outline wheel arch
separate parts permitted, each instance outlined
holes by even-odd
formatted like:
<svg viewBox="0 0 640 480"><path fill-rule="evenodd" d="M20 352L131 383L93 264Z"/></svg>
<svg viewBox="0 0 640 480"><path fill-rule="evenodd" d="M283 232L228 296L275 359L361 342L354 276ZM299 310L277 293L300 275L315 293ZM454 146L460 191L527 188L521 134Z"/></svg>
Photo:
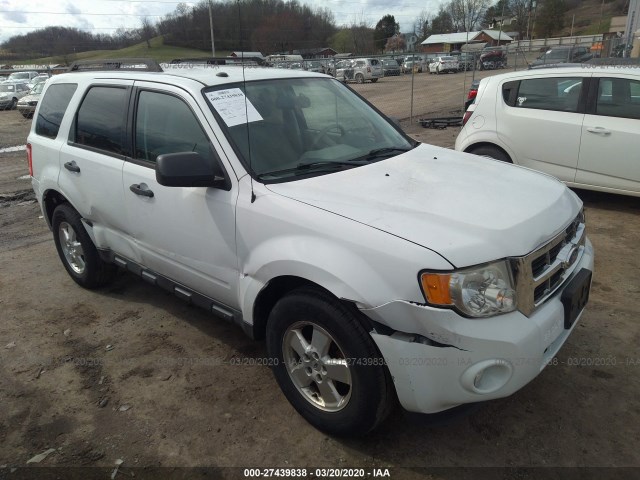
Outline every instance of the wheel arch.
<svg viewBox="0 0 640 480"><path fill-rule="evenodd" d="M507 150L501 146L495 143L489 142L478 142L471 144L465 148L464 153L473 153L473 151L478 149L484 147L494 148L500 151L506 155L512 164L516 162L513 161L513 156Z"/></svg>
<svg viewBox="0 0 640 480"><path fill-rule="evenodd" d="M45 219L50 229L52 228L52 220L54 211L56 207L60 205L65 203L70 204L66 197L59 192L53 189L49 189L44 192L43 197L43 210L45 214Z"/></svg>
<svg viewBox="0 0 640 480"><path fill-rule="evenodd" d="M327 294L353 311L356 317L369 332L373 327L370 320L359 311L354 301L343 298L339 298L331 291L319 284L311 280L295 275L282 275L273 278L259 291L253 303L253 307L252 318L253 322L252 329L252 337L257 340L265 338L268 318L271 311L278 301L293 291L302 288L312 288Z"/></svg>

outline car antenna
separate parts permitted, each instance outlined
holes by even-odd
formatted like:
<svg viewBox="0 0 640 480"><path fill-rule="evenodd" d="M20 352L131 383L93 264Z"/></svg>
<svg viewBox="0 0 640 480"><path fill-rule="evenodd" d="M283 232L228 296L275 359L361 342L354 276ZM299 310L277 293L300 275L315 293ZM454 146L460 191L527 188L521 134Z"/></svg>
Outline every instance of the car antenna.
<svg viewBox="0 0 640 480"><path fill-rule="evenodd" d="M250 136L250 129L248 111L248 94L246 86L245 63L243 44L243 37L241 15L241 11L240 0L237 0L240 38L241 56L244 95L246 128L247 134L247 139L249 162L251 192L251 203L255 203L256 197L253 186L252 165L252 158Z"/></svg>

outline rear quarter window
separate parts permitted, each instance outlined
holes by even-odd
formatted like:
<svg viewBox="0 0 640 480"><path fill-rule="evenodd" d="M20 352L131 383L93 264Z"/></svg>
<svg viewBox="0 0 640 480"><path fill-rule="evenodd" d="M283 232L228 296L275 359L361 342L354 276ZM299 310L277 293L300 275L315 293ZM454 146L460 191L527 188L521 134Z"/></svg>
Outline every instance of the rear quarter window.
<svg viewBox="0 0 640 480"><path fill-rule="evenodd" d="M58 134L61 123L71 99L77 88L77 84L55 84L49 86L46 93L41 101L41 103L36 121L35 134L50 138L56 138Z"/></svg>

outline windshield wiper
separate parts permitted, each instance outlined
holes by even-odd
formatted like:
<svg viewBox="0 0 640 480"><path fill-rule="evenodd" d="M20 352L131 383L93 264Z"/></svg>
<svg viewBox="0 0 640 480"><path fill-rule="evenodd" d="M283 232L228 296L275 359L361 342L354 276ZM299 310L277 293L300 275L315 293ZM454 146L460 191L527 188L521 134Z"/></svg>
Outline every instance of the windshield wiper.
<svg viewBox="0 0 640 480"><path fill-rule="evenodd" d="M407 147L384 147L382 148L374 149L368 152L366 156L366 160L373 160L379 158L386 157L396 152L405 152L410 151L413 147L405 148Z"/></svg>
<svg viewBox="0 0 640 480"><path fill-rule="evenodd" d="M281 174L294 173L306 173L309 171L323 171L321 170L331 171L344 168L345 167L355 167L363 164L363 161L316 161L318 162L305 163L301 163L294 167L259 174L258 178L277 176Z"/></svg>

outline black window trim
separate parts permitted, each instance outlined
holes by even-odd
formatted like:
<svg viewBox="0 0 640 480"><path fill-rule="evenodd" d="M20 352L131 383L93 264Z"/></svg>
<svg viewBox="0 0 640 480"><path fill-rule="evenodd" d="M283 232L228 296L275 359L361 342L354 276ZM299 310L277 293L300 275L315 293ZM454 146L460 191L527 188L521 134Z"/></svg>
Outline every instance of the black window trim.
<svg viewBox="0 0 640 480"><path fill-rule="evenodd" d="M132 85L127 85L107 83L97 83L88 85L83 93L82 97L74 114L72 124L69 132L67 144L74 147L112 157L121 160L125 160L128 154L131 150L131 145L129 136L126 130L128 124L128 120L130 105L130 101L132 90ZM125 132L123 138L123 149L125 153L121 154L78 143L75 141L77 124L77 120L78 114L90 90L96 87L103 87L121 89L126 90L124 102L125 104L123 119L122 120L125 126Z"/></svg>
<svg viewBox="0 0 640 480"><path fill-rule="evenodd" d="M137 118L139 97L142 92L149 92L172 96L183 102L191 112L194 118L209 141L210 149L215 156L215 159L218 163L225 179L225 188L216 187L216 188L231 191L231 178L227 171L226 167L206 130L203 126L194 110L185 98L175 93L158 88L134 86L132 94L129 100L129 113L127 121L127 135L131 146L130 155L125 158L125 161L137 165L155 170L156 163L148 160L134 158L135 150L136 124Z"/></svg>

